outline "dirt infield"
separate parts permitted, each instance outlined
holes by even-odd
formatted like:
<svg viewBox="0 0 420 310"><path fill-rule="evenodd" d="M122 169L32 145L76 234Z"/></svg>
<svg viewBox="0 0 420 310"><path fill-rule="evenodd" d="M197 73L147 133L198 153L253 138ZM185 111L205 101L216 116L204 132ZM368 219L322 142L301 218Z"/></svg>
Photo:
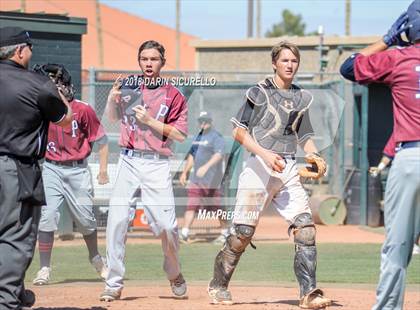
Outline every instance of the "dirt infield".
<svg viewBox="0 0 420 310"><path fill-rule="evenodd" d="M189 300L177 300L171 297L168 285L160 284L154 287L148 287L129 282L123 292L122 299L111 303L100 302L98 298L103 289L103 285L87 283L73 283L70 285L55 285L39 288L32 288L36 293L38 301L34 309L67 309L118 310L122 309L181 310L189 309L193 310L210 309L214 310L231 309L251 310L256 309L276 309L280 310L293 309L298 309L297 290L293 283L280 286L270 286L246 287L233 284L231 288L235 303L231 306L210 305L206 290L206 286L203 284L189 285ZM370 285L359 285L355 288L350 289L337 284L334 288L330 283L324 292L333 300L333 305L327 309L346 310L367 310L371 308L375 299L374 287ZM409 310L420 309L420 286L408 287L405 297L405 309Z"/></svg>
<svg viewBox="0 0 420 310"><path fill-rule="evenodd" d="M170 289L168 283L158 280L152 283L132 280L125 282L126 286L123 292L122 300L110 303L99 302L99 296L103 289L103 283L93 282L76 282L50 285L46 287L34 287L28 282L28 288L33 289L37 296L37 302L34 308L39 310L44 309L90 309L94 310L121 309L151 309L155 310L184 309L238 309L242 310L259 309L298 309L298 289L296 283L251 283L253 286L246 286L242 283L232 283L231 288L235 303L231 306L210 305L206 290L206 283L198 282L189 284L189 300L176 300L171 297ZM335 302L327 309L352 310L366 310L371 308L375 299L375 284L343 284L321 283L319 287L324 288L326 293ZM317 243L382 243L384 239L383 230L379 229L368 229L356 226L327 226L317 225ZM254 239L260 242L292 243L287 234L287 223L278 217L265 217L261 219ZM404 309L410 310L420 309L420 284L407 286ZM140 244L147 243L157 243L161 241L151 238L129 238L128 243ZM64 246L79 245L84 243L80 238L70 242L56 241L55 246ZM105 239L100 239L101 244L105 243Z"/></svg>
<svg viewBox="0 0 420 310"><path fill-rule="evenodd" d="M324 243L384 243L384 234L379 233L384 229L376 228L371 229L353 225L332 225L328 226L322 225L316 225L317 231L317 243ZM270 216L268 217L262 217L257 228L255 236L255 240L264 240L275 241L276 239L280 239L289 242L287 233L288 225L284 220L277 216Z"/></svg>

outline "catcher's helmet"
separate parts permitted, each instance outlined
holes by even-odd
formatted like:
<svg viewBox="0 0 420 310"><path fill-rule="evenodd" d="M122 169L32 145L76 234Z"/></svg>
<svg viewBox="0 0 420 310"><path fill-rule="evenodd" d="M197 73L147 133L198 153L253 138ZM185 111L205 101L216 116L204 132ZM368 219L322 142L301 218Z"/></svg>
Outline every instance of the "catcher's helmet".
<svg viewBox="0 0 420 310"><path fill-rule="evenodd" d="M33 67L33 70L38 73L49 77L57 86L63 93L63 94L70 103L74 98L74 88L71 82L71 76L67 69L63 65L59 64L53 64L47 63L49 64L39 65L38 64Z"/></svg>
<svg viewBox="0 0 420 310"><path fill-rule="evenodd" d="M406 25L410 27L406 32L407 38L408 38L410 42L414 43L415 41L420 39L420 0L414 0L410 5L407 10L408 20Z"/></svg>

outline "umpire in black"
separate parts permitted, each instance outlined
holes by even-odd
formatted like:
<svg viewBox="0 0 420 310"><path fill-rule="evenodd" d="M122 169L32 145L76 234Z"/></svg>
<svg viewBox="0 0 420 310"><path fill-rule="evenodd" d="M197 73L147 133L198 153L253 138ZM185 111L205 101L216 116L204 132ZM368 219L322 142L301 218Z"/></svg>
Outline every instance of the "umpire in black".
<svg viewBox="0 0 420 310"><path fill-rule="evenodd" d="M34 294L24 288L24 282L25 273L31 262L34 252L41 208L45 201L43 185L38 160L44 157L46 146L49 122L54 122L61 126L70 124L72 112L67 102L55 85L48 77L27 70L32 54L32 43L28 33L21 28L15 27L0 28L0 310L11 309L23 309L33 304L35 300Z"/></svg>

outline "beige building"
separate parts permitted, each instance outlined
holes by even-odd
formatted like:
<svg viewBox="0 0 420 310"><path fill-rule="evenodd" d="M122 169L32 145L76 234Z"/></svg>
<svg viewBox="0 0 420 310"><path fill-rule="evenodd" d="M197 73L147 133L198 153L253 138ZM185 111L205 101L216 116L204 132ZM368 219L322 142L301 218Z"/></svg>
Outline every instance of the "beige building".
<svg viewBox="0 0 420 310"><path fill-rule="evenodd" d="M200 40L192 41L192 46L196 49L195 58L195 67L197 71L212 72L235 72L239 73L264 72L268 73L272 71L270 60L270 51L273 45L282 40L287 40L298 45L301 50L301 60L300 73L306 74L318 73L320 69L320 36L314 36L298 37L287 37L237 40ZM323 41L322 50L322 59L324 63L324 73L337 73L342 62L354 51L359 50L363 47L380 39L380 36L326 36Z"/></svg>

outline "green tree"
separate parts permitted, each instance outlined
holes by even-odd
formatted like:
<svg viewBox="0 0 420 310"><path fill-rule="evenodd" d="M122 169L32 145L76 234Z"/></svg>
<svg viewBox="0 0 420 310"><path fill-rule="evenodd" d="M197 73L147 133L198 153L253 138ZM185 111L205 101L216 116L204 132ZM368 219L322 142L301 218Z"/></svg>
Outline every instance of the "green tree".
<svg viewBox="0 0 420 310"><path fill-rule="evenodd" d="M271 30L268 30L265 35L267 37L277 37L281 36L290 35L304 36L305 32L306 24L302 20L302 16L299 14L295 15L289 10L286 9L282 11L282 21L273 25ZM317 33L313 31L305 35L312 35Z"/></svg>

